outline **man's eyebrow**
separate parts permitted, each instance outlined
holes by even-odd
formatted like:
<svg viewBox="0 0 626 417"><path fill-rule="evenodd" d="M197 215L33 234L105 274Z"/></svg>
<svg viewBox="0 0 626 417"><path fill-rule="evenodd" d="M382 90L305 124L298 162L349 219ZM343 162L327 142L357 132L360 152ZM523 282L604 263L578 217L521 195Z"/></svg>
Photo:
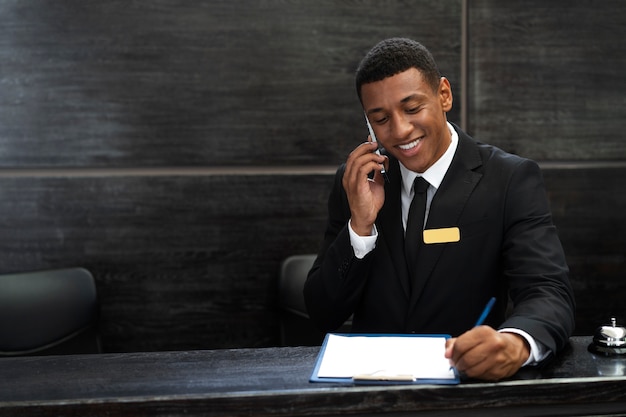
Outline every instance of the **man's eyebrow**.
<svg viewBox="0 0 626 417"><path fill-rule="evenodd" d="M367 110L366 113L368 116L375 113L382 112L383 110L383 108L372 108L374 109Z"/></svg>
<svg viewBox="0 0 626 417"><path fill-rule="evenodd" d="M425 94L415 93L414 93L400 100L400 103L405 104L408 102L415 100L424 100L426 96ZM372 114L384 111L385 110L381 107L377 107L379 108L373 108L366 111L366 113L368 116Z"/></svg>
<svg viewBox="0 0 626 417"><path fill-rule="evenodd" d="M401 100L401 103L406 103L413 100L420 100L425 98L426 96L427 95L416 93L408 96Z"/></svg>

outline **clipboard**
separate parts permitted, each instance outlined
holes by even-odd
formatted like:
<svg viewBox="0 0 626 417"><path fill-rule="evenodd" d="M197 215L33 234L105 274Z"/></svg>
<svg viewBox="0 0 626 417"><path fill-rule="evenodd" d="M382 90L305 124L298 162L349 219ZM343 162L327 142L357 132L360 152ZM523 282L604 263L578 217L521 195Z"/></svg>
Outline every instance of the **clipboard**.
<svg viewBox="0 0 626 417"><path fill-rule="evenodd" d="M325 337L309 380L313 383L336 383L356 385L433 384L455 385L460 383L460 378L456 369L450 366L448 360L444 358L445 342L451 336L442 334L354 334L330 333Z"/></svg>

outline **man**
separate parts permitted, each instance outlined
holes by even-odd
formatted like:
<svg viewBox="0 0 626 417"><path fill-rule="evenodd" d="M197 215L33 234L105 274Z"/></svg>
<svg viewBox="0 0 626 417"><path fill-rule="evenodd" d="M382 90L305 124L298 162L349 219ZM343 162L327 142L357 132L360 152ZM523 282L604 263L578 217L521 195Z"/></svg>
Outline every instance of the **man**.
<svg viewBox="0 0 626 417"><path fill-rule="evenodd" d="M564 254L552 220L540 170L534 162L478 142L447 121L446 114L452 107L452 94L449 81L440 75L431 54L419 42L396 38L380 42L363 59L356 73L357 92L366 115L385 154L376 154L377 145L370 137L353 151L337 173L328 204L329 218L322 247L307 279L304 292L308 313L322 331L333 331L353 314L352 332L391 333L445 333L454 336L447 342L445 354L461 373L473 378L496 380L511 376L523 366L537 364L564 347L574 327L574 301ZM416 176L425 180L426 213L409 216ZM491 296L498 299L484 326L473 327ZM415 247L408 244L410 232L417 227L431 238L424 244L421 233ZM408 251L405 255L405 228Z"/></svg>

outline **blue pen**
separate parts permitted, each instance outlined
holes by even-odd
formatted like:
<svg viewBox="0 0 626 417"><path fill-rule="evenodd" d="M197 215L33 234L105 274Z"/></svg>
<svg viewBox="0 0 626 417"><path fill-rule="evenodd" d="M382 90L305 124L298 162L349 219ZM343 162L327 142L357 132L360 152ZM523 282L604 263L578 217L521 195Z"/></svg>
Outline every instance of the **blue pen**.
<svg viewBox="0 0 626 417"><path fill-rule="evenodd" d="M476 323L474 327L476 327L482 325L489 314L492 308L495 303L496 299L495 297L491 297L491 298L488 302L479 318Z"/></svg>

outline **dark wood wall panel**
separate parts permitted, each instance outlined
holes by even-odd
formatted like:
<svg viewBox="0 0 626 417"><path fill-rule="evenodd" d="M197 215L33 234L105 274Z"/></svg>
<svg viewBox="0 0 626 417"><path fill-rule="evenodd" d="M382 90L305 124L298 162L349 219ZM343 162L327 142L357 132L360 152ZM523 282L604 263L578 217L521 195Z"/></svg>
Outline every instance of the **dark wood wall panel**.
<svg viewBox="0 0 626 417"><path fill-rule="evenodd" d="M626 162L612 165L544 167L544 176L554 218L566 255L570 269L570 276L577 300L576 333L584 335L592 334L598 326L609 323L611 317L616 317L621 324L626 323L626 306L623 301L626 290L626 223L625 219L626 207L626 195L622 192L626 175Z"/></svg>
<svg viewBox="0 0 626 417"><path fill-rule="evenodd" d="M255 1L210 0L187 2L164 0L143 2L65 0L52 2L0 0L0 54L1 68L0 125L0 167L49 166L189 166L303 164L335 164L343 160L352 147L367 136L354 86L353 73L362 55L380 39L393 36L413 36L432 48L445 74L457 85L460 77L460 23L461 1L422 0L409 2L362 0L285 0Z"/></svg>
<svg viewBox="0 0 626 417"><path fill-rule="evenodd" d="M278 341L278 321L276 305L277 279L280 262L290 254L315 252L321 240L325 221L326 201L332 178L325 174L277 176L259 175L155 176L96 176L0 178L0 216L3 234L0 244L0 273L28 269L40 269L79 265L88 268L95 276L101 304L101 329L105 351L154 350L276 345Z"/></svg>
<svg viewBox="0 0 626 417"><path fill-rule="evenodd" d="M516 153L539 160L626 160L626 143L624 136L626 115L624 98L626 94L626 58L623 41L626 37L626 2L597 0L581 1L556 0L552 1L533 0L527 1L471 0L470 4L469 23L469 124L471 133L480 139Z"/></svg>
<svg viewBox="0 0 626 417"><path fill-rule="evenodd" d="M0 273L23 270L81 265L91 270L96 279L101 303L101 330L105 351L165 350L277 345L279 341L276 285L280 262L289 255L316 252L324 231L327 197L332 181L332 172L318 174L278 175L96 176L0 177L0 215L3 237L0 243ZM622 300L626 262L624 247L626 200L621 194L607 191L619 186L626 174L626 165L609 168L544 167L544 173L556 224L564 246L578 303L577 334L589 334L612 315L626 321L626 308Z"/></svg>
<svg viewBox="0 0 626 417"><path fill-rule="evenodd" d="M460 123L462 1L339 0L195 1L158 0L149 2L62 0L0 1L0 273L80 264L95 273L102 307L101 328L105 351L123 351L265 346L278 344L277 277L280 263L287 255L315 252L323 233L327 196L335 168L366 133L353 85L353 72L363 53L382 38L408 35L428 45L454 89L455 107L449 119ZM469 130L476 138L542 162L555 220L562 237L579 305L577 333L587 334L613 314L626 321L622 277L626 274L623 181L626 177L626 146L622 139L626 60L622 53L626 5L618 1L564 2L472 0L469 4ZM573 160L576 164L546 163Z"/></svg>
<svg viewBox="0 0 626 417"><path fill-rule="evenodd" d="M360 57L379 40L393 36L415 37L431 48L444 72L460 92L461 1L420 0L409 2L362 0L179 1L163 0L144 2L65 0L52 2L0 0L0 223L4 228L0 244L0 273L80 264L95 273L102 306L101 328L105 351L120 351L262 346L278 344L276 283L280 261L290 254L315 252L321 238L330 174L284 174L280 166L325 165L330 173L367 133L352 78ZM249 171L250 165L266 167L264 172ZM212 168L190 174L189 168ZM450 117L458 120L459 108Z"/></svg>

